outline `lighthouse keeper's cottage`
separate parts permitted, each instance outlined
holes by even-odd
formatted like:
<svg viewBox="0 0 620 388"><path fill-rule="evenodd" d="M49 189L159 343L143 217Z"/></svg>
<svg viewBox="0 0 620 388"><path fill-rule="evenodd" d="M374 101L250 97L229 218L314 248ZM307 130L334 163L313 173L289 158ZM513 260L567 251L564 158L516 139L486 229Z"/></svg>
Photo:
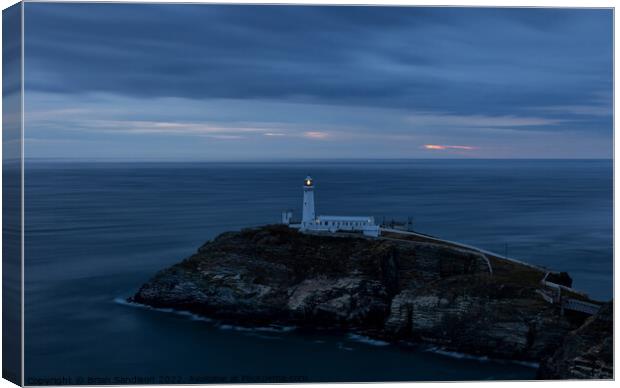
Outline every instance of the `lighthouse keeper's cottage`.
<svg viewBox="0 0 620 388"><path fill-rule="evenodd" d="M282 222L290 227L299 229L303 232L326 232L331 233L340 232L361 232L367 236L378 237L380 234L379 226L375 224L374 217L368 216L353 216L315 215L314 194L314 180L309 176L304 180L303 189L303 197L302 218L300 223L291 223L292 219L292 212L286 211L282 213Z"/></svg>

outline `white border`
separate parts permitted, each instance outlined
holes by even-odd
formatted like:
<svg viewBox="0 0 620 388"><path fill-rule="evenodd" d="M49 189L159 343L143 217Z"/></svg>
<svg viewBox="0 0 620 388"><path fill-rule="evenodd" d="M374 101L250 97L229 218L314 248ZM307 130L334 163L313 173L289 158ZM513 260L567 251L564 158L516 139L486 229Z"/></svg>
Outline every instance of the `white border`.
<svg viewBox="0 0 620 388"><path fill-rule="evenodd" d="M592 0L588 1L578 0L523 0L519 1L507 0L500 2L473 0L461 0L439 1L427 0L419 2L404 0L373 1L329 0L296 0L282 1L242 0L216 1L212 0L198 1L155 0L145 1L132 0L121 1L63 0L62 2L117 3L123 2L132 3L211 3L220 4L224 3L243 4L290 4L323 5L362 5L403 6L458 6L481 7L571 7L594 8L615 8L615 2L608 0ZM616 161L619 155L615 146L615 115L618 111L615 96L618 88L615 82L615 76L618 66L615 57L618 34L615 28L615 14L614 16L614 117L613 121L614 129L614 298L617 298L615 284L619 271L615 263L616 256L615 243L618 236L615 224L618 209L615 205L620 198L620 194L615 190L618 174L616 167ZM24 83L22 78L21 93L21 109L22 136L21 153L22 178L21 197L22 204L21 247L23 255L24 249L24 137L25 112L24 105ZM525 384L545 384L545 387L557 387L576 388L581 386L584 382L574 381L562 381L552 382L536 381L502 382L489 381L484 385L498 385L518 387L525 387ZM442 383L380 383L385 387L399 387L406 385L426 387L437 386ZM24 267L22 258L21 280L22 284L22 349L24 338ZM352 387L360 384L303 384L308 387ZM455 382L458 386L470 388L477 387L482 382ZM587 381L591 384L599 386L611 386L614 381ZM4 9L16 3L14 0L0 0L0 5ZM15 386L5 380L0 379L0 388ZM24 73L24 45L22 45L21 55L22 59L21 67L22 77ZM257 387L260 385L226 385L224 387ZM618 313L614 311L614 330L618 324ZM22 43L24 40L24 15L22 11ZM614 341L614 355L618 354L618 341ZM24 352L22 352L22 378L24 378ZM39 2L45 0L27 0L27 2ZM296 386L289 384L278 384L287 387ZM0 161L2 154L2 150L0 146ZM3 213L0 206L0 218ZM0 43L2 33L0 27ZM0 73L2 65L0 60ZM0 234L0 243L2 238Z"/></svg>

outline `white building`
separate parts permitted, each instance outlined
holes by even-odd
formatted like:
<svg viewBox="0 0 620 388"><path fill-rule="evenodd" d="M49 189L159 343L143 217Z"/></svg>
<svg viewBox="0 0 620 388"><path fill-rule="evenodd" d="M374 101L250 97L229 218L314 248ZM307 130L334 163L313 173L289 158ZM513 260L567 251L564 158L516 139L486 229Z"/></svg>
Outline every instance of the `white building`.
<svg viewBox="0 0 620 388"><path fill-rule="evenodd" d="M315 216L314 193L314 180L309 176L304 180L303 191L303 197L302 218L300 224L292 224L292 211L286 211L282 213L282 222L287 225L294 228L298 228L302 231L335 233L339 231L348 232L361 232L367 236L378 237L380 233L379 226L375 224L374 218L369 216L362 217L358 216L335 216L331 215L323 216Z"/></svg>

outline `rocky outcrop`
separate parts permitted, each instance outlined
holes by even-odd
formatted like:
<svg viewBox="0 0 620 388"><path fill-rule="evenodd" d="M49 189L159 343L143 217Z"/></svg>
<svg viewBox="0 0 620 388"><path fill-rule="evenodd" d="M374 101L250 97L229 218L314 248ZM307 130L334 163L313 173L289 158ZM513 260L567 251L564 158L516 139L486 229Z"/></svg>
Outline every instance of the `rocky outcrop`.
<svg viewBox="0 0 620 388"><path fill-rule="evenodd" d="M539 370L539 377L543 379L613 379L613 305L610 301L602 307L596 315L591 317L578 329L568 334L561 345L552 356L543 362Z"/></svg>
<svg viewBox="0 0 620 388"><path fill-rule="evenodd" d="M288 301L287 306L294 320L305 321L311 320L320 325L327 323L337 323L346 325L365 326L373 322L380 325L389 307L389 301L386 287L379 281L366 279L359 277L346 277L337 279L321 278L306 279L291 289L292 292Z"/></svg>
<svg viewBox="0 0 620 388"><path fill-rule="evenodd" d="M447 244L425 241L404 241L391 237L375 239L349 235L317 235L303 234L284 226L267 226L223 234L202 246L197 253L180 263L162 271L142 287L130 300L156 307L172 307L248 325L260 323L287 324L317 328L333 328L353 330L391 341L423 341L461 352L513 359L540 361L554 353L569 332L578 328L584 318L562 316L558 307L545 301L537 291L545 273L534 268ZM567 274L557 274L564 284L571 284Z"/></svg>
<svg viewBox="0 0 620 388"><path fill-rule="evenodd" d="M385 325L385 331L394 334L397 339L404 335L428 342L433 342L455 349L475 354L493 355L497 357L530 360L540 360L557 346L566 333L575 327L575 323L561 316L555 307L546 303L528 288L527 283L522 287L504 287L491 276L466 276L447 279L439 283L434 283L425 289L405 290L393 298L390 312Z"/></svg>

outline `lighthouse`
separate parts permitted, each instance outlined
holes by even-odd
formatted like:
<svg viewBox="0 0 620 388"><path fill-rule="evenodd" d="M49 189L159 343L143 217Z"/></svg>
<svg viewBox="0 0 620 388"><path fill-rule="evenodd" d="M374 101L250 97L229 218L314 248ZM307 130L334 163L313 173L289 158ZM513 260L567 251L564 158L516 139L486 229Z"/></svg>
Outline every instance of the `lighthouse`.
<svg viewBox="0 0 620 388"><path fill-rule="evenodd" d="M292 211L289 210L282 212L282 223L291 228L298 229L304 233L359 233L369 237L379 237L381 232L379 225L375 224L374 217L370 216L344 216L322 215L316 216L315 212L314 197L314 181L309 175L304 179L303 188L303 198L302 217L301 222L298 221L294 222L292 216Z"/></svg>
<svg viewBox="0 0 620 388"><path fill-rule="evenodd" d="M315 224L315 219L314 192L314 183L311 177L307 176L304 181L303 188L303 196L302 227L303 228L307 227L311 224Z"/></svg>

